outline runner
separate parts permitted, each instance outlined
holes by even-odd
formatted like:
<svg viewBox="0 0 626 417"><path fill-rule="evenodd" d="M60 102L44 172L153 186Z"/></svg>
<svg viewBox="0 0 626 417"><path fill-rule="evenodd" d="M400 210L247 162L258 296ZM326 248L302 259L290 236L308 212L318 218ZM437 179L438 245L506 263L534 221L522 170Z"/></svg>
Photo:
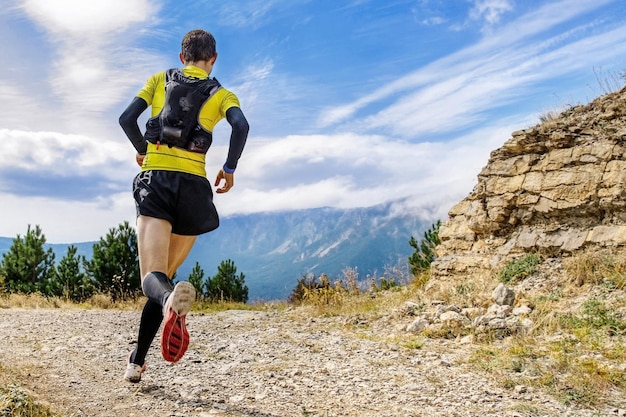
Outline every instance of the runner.
<svg viewBox="0 0 626 417"><path fill-rule="evenodd" d="M131 382L139 382L146 368L145 357L165 317L161 338L161 350L164 360L175 363L180 360L188 348L189 336L186 327L186 317L195 299L195 289L189 282L181 281L174 286L171 278L188 255L198 235L215 230L219 225L219 217L213 202L213 192L205 172L205 155L211 144L213 127L225 117L231 127L230 145L226 161L217 174L214 185L218 194L227 192L234 186L234 172L246 142L249 127L236 95L221 86L218 81L209 77L217 57L215 38L205 30L192 30L183 37L180 56L183 67L153 74L120 117L120 124L137 152L136 159L142 170L134 180L133 192L136 206L139 261L142 289L148 299L143 309L139 326L137 346L129 355L124 378ZM145 135L141 133L137 119L151 105L151 117L147 122Z"/></svg>

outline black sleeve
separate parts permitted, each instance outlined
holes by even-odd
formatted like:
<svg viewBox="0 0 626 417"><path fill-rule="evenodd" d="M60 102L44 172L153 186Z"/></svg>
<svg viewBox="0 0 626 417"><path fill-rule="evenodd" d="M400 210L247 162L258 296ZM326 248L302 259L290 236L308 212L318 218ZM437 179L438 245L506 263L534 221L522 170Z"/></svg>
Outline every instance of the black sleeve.
<svg viewBox="0 0 626 417"><path fill-rule="evenodd" d="M237 163L243 151L247 138L249 130L249 125L243 113L239 107L230 107L226 113L226 118L232 129L228 155L226 162L227 167L234 170L237 166Z"/></svg>
<svg viewBox="0 0 626 417"><path fill-rule="evenodd" d="M147 143L138 125L137 121L139 117L148 106L147 102L143 98L135 97L128 107L124 111L120 117L119 122L123 130L139 154L145 154L147 149Z"/></svg>

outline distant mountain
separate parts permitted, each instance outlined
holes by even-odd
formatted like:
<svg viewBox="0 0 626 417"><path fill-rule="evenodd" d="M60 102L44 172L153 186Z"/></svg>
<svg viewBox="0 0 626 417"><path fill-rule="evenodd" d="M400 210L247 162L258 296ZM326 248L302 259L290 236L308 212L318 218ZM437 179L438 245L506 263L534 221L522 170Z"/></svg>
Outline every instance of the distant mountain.
<svg viewBox="0 0 626 417"><path fill-rule="evenodd" d="M205 277L215 275L220 262L227 259L233 260L239 272L245 275L249 291L250 301L286 299L300 278L308 271L317 275L324 273L331 277L339 277L346 267L357 267L361 280L372 274L381 275L386 266L393 266L406 261L412 250L408 243L411 235L419 239L432 222L425 222L416 216L406 215L391 215L391 203L374 207L344 210L340 209L324 208L233 216L222 218L220 227L215 231L199 237L187 260L178 270L177 277L186 279L197 260L205 273ZM76 243L79 253L89 258L92 254L92 242ZM66 253L68 244L51 244L59 261ZM0 254L8 250L14 238L0 238Z"/></svg>

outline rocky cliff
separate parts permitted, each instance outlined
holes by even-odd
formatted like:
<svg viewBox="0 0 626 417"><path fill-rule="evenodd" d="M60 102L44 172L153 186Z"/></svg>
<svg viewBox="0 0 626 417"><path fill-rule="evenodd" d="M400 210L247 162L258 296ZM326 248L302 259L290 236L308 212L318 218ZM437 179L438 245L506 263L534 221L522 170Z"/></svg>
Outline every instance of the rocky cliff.
<svg viewBox="0 0 626 417"><path fill-rule="evenodd" d="M449 218L440 228L441 245L437 249L437 257L430 274L435 281L488 274L508 261L530 252L540 252L565 256L585 248L621 246L626 240L626 87L620 91L600 97L587 105L576 106L534 127L514 132L501 148L492 152L488 163L479 174L476 186L468 196L449 211Z"/></svg>

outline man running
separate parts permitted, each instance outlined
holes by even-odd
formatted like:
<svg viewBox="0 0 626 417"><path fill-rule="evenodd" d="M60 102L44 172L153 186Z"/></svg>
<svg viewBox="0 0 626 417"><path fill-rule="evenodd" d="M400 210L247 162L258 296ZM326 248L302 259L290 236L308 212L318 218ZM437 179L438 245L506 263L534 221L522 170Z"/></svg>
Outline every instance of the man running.
<svg viewBox="0 0 626 417"><path fill-rule="evenodd" d="M161 352L165 360L174 363L180 360L188 348L189 338L185 321L195 299L195 289L189 282L181 281L174 286L171 278L188 255L198 235L214 230L219 226L218 214L214 205L211 185L206 177L205 155L211 144L213 127L225 117L231 127L230 145L226 161L218 173L214 184L218 193L227 193L234 186L234 172L246 142L249 127L236 95L224 88L210 75L217 57L215 38L205 30L192 30L183 37L180 56L183 69L173 69L152 75L120 117L119 122L137 152L136 159L142 170L134 180L133 192L137 211L137 226L139 261L142 290L148 299L141 315L136 348L130 353L124 378L131 382L139 382L146 367L145 360L148 350L162 323ZM137 119L151 105L151 117L147 123L145 134L141 133Z"/></svg>

